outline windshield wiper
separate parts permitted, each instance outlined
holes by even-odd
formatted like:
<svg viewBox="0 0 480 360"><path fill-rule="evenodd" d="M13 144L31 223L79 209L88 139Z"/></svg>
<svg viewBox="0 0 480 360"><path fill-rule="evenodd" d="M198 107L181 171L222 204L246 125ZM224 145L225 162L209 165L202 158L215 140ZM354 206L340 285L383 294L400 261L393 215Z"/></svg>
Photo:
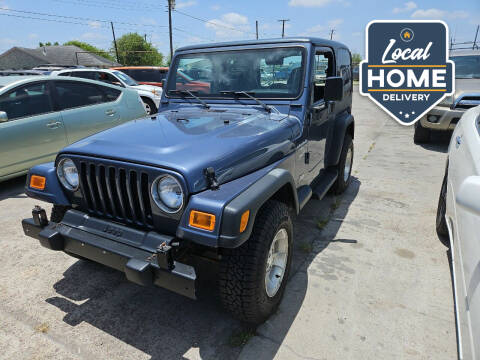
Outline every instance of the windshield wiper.
<svg viewBox="0 0 480 360"><path fill-rule="evenodd" d="M271 113L272 111L272 107L269 106L255 97L250 94L255 94L254 92L238 91L220 91L221 94L231 94L237 96L243 95L253 100L258 104L264 109L268 112Z"/></svg>
<svg viewBox="0 0 480 360"><path fill-rule="evenodd" d="M207 109L210 109L210 105L209 105L203 100L192 92L188 90L169 90L168 93L171 94L178 94L183 95L187 94L194 98L200 103Z"/></svg>

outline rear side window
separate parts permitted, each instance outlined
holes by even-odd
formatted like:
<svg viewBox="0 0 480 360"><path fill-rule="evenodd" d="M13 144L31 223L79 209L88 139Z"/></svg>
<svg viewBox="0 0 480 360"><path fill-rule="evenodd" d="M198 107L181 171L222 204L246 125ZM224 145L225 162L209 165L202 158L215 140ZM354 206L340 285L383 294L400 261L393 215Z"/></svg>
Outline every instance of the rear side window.
<svg viewBox="0 0 480 360"><path fill-rule="evenodd" d="M58 104L62 110L79 107L98 104L104 102L104 98L103 93L99 86L92 84L80 82L57 81L55 84Z"/></svg>
<svg viewBox="0 0 480 360"><path fill-rule="evenodd" d="M95 80L95 73L90 71L79 71L77 72L73 72L69 73L71 75L69 76L80 78Z"/></svg>
<svg viewBox="0 0 480 360"><path fill-rule="evenodd" d="M109 102L117 100L121 93L121 90L111 88L109 87L103 86L101 87L104 93L105 97L105 102Z"/></svg>
<svg viewBox="0 0 480 360"><path fill-rule="evenodd" d="M344 84L348 84L351 81L352 77L351 59L350 52L347 50L342 48L338 50L338 58L337 60L340 67L340 77L341 75L344 81Z"/></svg>
<svg viewBox="0 0 480 360"><path fill-rule="evenodd" d="M53 111L51 104L49 90L46 82L35 83L26 85L17 88L1 96L0 97L0 111L6 111L9 120L43 114Z"/></svg>

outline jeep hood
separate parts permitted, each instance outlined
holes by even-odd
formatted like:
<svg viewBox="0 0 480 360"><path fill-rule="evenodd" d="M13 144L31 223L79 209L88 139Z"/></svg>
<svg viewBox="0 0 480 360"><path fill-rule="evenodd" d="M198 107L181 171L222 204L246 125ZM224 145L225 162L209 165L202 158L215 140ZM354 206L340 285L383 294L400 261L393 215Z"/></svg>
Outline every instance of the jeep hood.
<svg viewBox="0 0 480 360"><path fill-rule="evenodd" d="M284 157L294 149L293 141L301 134L301 123L298 118L284 114L268 113L248 107L244 107L224 109L220 108L202 109L196 106L183 109L162 112L154 116L131 121L81 140L63 149L62 154L66 153L138 163L165 168L176 171L183 176L191 193L200 192L208 187L202 170L208 167L213 167L220 184L224 183L259 169Z"/></svg>

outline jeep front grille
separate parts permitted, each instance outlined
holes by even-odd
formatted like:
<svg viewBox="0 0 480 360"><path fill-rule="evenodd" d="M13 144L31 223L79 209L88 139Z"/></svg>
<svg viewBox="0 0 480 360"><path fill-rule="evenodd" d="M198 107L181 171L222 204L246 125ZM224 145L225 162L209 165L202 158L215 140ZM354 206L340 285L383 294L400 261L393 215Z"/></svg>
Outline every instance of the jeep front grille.
<svg viewBox="0 0 480 360"><path fill-rule="evenodd" d="M149 176L147 173L133 169L95 163L82 160L80 162L80 186L84 197L83 202L90 213L97 215L114 219L126 223L151 227L153 226L152 211L150 203Z"/></svg>

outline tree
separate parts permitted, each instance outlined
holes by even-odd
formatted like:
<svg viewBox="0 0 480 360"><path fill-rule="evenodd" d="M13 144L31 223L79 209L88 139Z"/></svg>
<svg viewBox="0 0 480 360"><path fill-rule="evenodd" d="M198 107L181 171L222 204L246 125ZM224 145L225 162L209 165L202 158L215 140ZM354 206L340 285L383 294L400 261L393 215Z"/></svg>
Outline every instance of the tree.
<svg viewBox="0 0 480 360"><path fill-rule="evenodd" d="M106 58L111 61L115 61L114 57L107 51L105 50L100 49L90 44L83 42L75 40L72 40L62 44L66 46L69 45L73 45L78 47L84 50Z"/></svg>
<svg viewBox="0 0 480 360"><path fill-rule="evenodd" d="M163 62L163 55L154 47L144 39L145 38L137 33L128 33L119 38L117 41L118 54L119 62L124 65L131 66L147 65L154 66L161 66ZM113 44L112 51L115 51L115 44Z"/></svg>
<svg viewBox="0 0 480 360"><path fill-rule="evenodd" d="M362 60L362 58L360 54L358 53L353 53L352 56L352 63L355 64L359 64Z"/></svg>

